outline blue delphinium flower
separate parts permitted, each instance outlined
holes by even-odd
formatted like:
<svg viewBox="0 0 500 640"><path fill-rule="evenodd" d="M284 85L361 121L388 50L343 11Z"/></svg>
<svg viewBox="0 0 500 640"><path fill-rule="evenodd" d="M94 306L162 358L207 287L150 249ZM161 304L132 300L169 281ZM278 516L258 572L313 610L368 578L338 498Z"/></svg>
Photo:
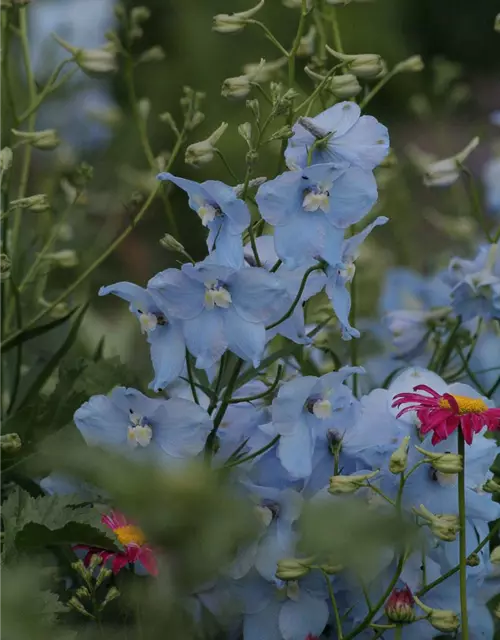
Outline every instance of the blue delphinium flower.
<svg viewBox="0 0 500 640"><path fill-rule="evenodd" d="M237 583L237 591L244 603L243 640L304 640L309 636L320 636L328 622L329 612L327 601L328 595L323 577L319 573L311 574L297 581L283 581L276 579L272 582L267 582L262 578L250 575Z"/></svg>
<svg viewBox="0 0 500 640"><path fill-rule="evenodd" d="M422 352L426 344L426 338L431 328L437 326L445 320L451 311L450 302L450 287L444 283L440 277L436 276L427 278L406 268L391 269L387 275L380 301L380 312L384 314L383 321L391 334L392 342L396 349L399 356L413 357Z"/></svg>
<svg viewBox="0 0 500 640"><path fill-rule="evenodd" d="M478 254L473 260L466 260L458 258L452 259L447 272L444 278L452 287L451 295L453 308L456 314L461 316L464 321L479 317L485 319L500 318L500 254L497 243L480 247Z"/></svg>
<svg viewBox="0 0 500 640"><path fill-rule="evenodd" d="M360 246L374 227L385 224L389 219L383 216L379 216L361 232L344 241L342 245L340 259L337 264L330 264L326 271L327 277L326 292L331 301L333 308L341 326L343 340L349 340L353 338L358 338L360 334L358 330L351 326L349 322L349 316L351 305L351 297L346 285L351 282L355 272L355 261L358 256Z"/></svg>
<svg viewBox="0 0 500 640"><path fill-rule="evenodd" d="M241 358L258 367L266 342L266 324L270 321L277 319L276 313L281 311L286 292L278 278L261 268L243 268L238 271L206 261L194 265L185 263L181 270L168 269L154 276L147 285L161 308L165 308L168 315L180 320L188 349L197 359L196 367L205 369L216 363L228 348Z"/></svg>
<svg viewBox="0 0 500 640"><path fill-rule="evenodd" d="M366 115L361 116L360 106L353 102L341 102L331 107L313 118L300 118L298 123L293 126L294 136L289 140L285 155L287 164L290 169L305 167L307 163L309 151L316 140L321 140L312 153L312 164L325 163L333 163L344 167L346 163L356 165L368 170L372 170L383 161L389 150L389 135L386 127L378 122L374 117Z"/></svg>
<svg viewBox="0 0 500 640"><path fill-rule="evenodd" d="M180 324L167 318L166 313L160 309L148 290L129 282L121 282L103 287L99 291L100 296L114 294L130 303L129 309L134 313L139 320L142 332L147 335L147 339L151 347L151 358L155 373L155 377L150 386L155 391L162 389L176 379L181 373L184 365L185 351L185 344Z"/></svg>
<svg viewBox="0 0 500 640"><path fill-rule="evenodd" d="M276 252L288 269L292 269L308 264L314 259L322 258L333 264L339 261L341 245L344 237L344 229L363 218L375 204L377 197L377 187L373 174L356 167L345 169L337 169L333 164L320 164L297 171L287 172L260 186L256 198L262 217L270 224L274 226L274 237Z"/></svg>
<svg viewBox="0 0 500 640"><path fill-rule="evenodd" d="M303 303L323 289L326 282L326 276L323 271L319 270L309 274L299 303L295 308L291 316L272 329L268 330L267 335L268 340L278 334L300 344L306 344L311 341L306 335L304 318ZM282 264L275 273L276 277L280 279L287 293L284 299L281 311L278 316L283 317L293 304L308 266L306 266L291 270L286 269ZM256 245L259 258L264 269L269 270L276 264L278 257L275 251L273 236L267 235L256 238ZM245 260L248 264L255 265L255 260L251 246L247 245L245 249Z"/></svg>
<svg viewBox="0 0 500 640"><path fill-rule="evenodd" d="M109 396L101 395L93 396L76 411L74 416L75 424L88 444L117 450L142 459L150 457L161 463L175 463L187 458L196 456L203 450L207 438L212 428L212 423L207 413L193 402L179 398L174 398L167 400L151 399L134 389L116 387Z"/></svg>
<svg viewBox="0 0 500 640"><path fill-rule="evenodd" d="M363 373L360 367L344 367L338 371L327 374L321 377L311 376L297 377L283 385L272 405L272 427L275 434L279 434L278 455L281 462L292 478L306 478L311 475L313 458L317 439L326 439L329 429L341 427L345 412L349 415L352 402L352 393L342 384L353 373Z"/></svg>
<svg viewBox="0 0 500 640"><path fill-rule="evenodd" d="M234 189L219 181L209 180L200 184L194 181L174 176L169 173L162 173L158 175L159 180L171 181L186 192L189 197L189 207L199 215L203 225L209 229L207 244L209 250L219 264L228 266L237 269L243 265L243 254L242 233L250 223L250 213L246 204L238 198Z"/></svg>

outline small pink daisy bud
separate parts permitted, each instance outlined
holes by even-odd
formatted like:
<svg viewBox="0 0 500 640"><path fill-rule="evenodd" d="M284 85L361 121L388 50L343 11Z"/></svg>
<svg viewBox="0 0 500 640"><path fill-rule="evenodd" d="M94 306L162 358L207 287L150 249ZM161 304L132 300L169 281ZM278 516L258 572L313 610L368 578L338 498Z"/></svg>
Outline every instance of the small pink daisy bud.
<svg viewBox="0 0 500 640"><path fill-rule="evenodd" d="M393 589L393 590L385 605L385 612L390 621L397 623L410 623L415 620L414 599L411 591L407 585L403 589Z"/></svg>

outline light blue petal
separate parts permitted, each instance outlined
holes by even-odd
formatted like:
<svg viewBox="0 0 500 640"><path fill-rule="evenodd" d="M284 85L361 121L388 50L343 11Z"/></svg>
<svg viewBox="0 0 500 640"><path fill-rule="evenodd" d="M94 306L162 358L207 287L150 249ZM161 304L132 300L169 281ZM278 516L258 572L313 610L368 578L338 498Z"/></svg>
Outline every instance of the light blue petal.
<svg viewBox="0 0 500 640"><path fill-rule="evenodd" d="M229 308L224 316L224 333L229 349L244 360L252 363L254 367L258 367L265 348L266 340L266 334L264 325L246 321L238 315L234 309Z"/></svg>
<svg viewBox="0 0 500 640"><path fill-rule="evenodd" d="M263 268L270 270L278 260L278 257L275 251L274 244L274 239L272 235L263 235L255 239L258 253ZM249 242L244 248L245 260L252 266L257 266L255 260L251 244Z"/></svg>
<svg viewBox="0 0 500 640"><path fill-rule="evenodd" d="M340 157L344 160L369 170L373 169L381 163L388 153L389 149L389 136L387 128L371 116L366 115L360 117L356 124L343 135L335 134L332 144L327 146L329 149L333 146L336 156Z"/></svg>
<svg viewBox="0 0 500 640"><path fill-rule="evenodd" d="M302 173L293 171L282 174L273 180L266 182L258 188L256 199L260 213L264 220L275 227L288 224L290 216L294 213L302 210L303 188L301 184L302 180Z"/></svg>
<svg viewBox="0 0 500 640"><path fill-rule="evenodd" d="M353 166L343 172L335 181L330 190L330 207L326 215L327 219L335 226L343 229L360 221L372 208L377 200L377 184L372 172L359 167Z"/></svg>
<svg viewBox="0 0 500 640"><path fill-rule="evenodd" d="M212 422L206 411L193 402L180 398L171 398L162 404L154 415L154 436L157 444L167 454L176 458L186 458L195 456L203 450L207 438L212 428Z"/></svg>
<svg viewBox="0 0 500 640"><path fill-rule="evenodd" d="M151 292L160 309L165 309L167 316L182 319L191 319L200 315L205 307L204 302L205 288L203 284L195 281L187 276L183 271L176 269L168 269L154 276L148 283L148 288Z"/></svg>
<svg viewBox="0 0 500 640"><path fill-rule="evenodd" d="M279 617L279 626L283 640L305 640L309 634L319 637L323 631L328 621L329 615L328 607L325 601L314 598L305 592L301 592L297 601L289 600L282 606Z"/></svg>
<svg viewBox="0 0 500 640"><path fill-rule="evenodd" d="M147 290L135 284L128 282L120 282L110 285L99 288L99 296L104 296L110 294L115 295L130 303L130 310L134 312L142 311L143 312L150 312L156 308L153 298Z"/></svg>
<svg viewBox="0 0 500 640"><path fill-rule="evenodd" d="M293 536L290 527L288 537L282 536L278 537L276 529L276 523L272 523L269 527L264 536L259 543L257 553L255 559L255 567L262 577L270 581L274 580L278 561L293 555Z"/></svg>
<svg viewBox="0 0 500 640"><path fill-rule="evenodd" d="M359 233L345 241L343 249L343 257L344 261L354 261L357 257L357 253L361 244L362 244L371 231L376 227L386 224L389 220L386 216L378 216L373 222L368 225Z"/></svg>
<svg viewBox="0 0 500 640"><path fill-rule="evenodd" d="M316 376L302 376L285 383L280 390L272 405L272 419L274 424L279 427L281 433L290 433L300 418L304 408L304 404L310 395L318 379Z"/></svg>
<svg viewBox="0 0 500 640"><path fill-rule="evenodd" d="M172 182L187 193L189 197L189 201L188 203L191 209L197 211L201 204L204 203L210 202L209 195L200 184L194 181L174 176L172 173L160 173L157 177L159 180Z"/></svg>
<svg viewBox="0 0 500 640"><path fill-rule="evenodd" d="M360 334L358 330L352 327L349 322L349 316L351 305L351 297L349 292L343 283L341 278L331 277L326 287L326 292L332 303L333 309L342 327L342 339L349 340L352 338L359 338Z"/></svg>
<svg viewBox="0 0 500 640"><path fill-rule="evenodd" d="M261 323L268 321L287 297L286 291L280 279L273 274L268 273L265 269L252 267L240 270L231 277L228 287L230 291L234 308L238 315L248 322Z"/></svg>
<svg viewBox="0 0 500 640"><path fill-rule="evenodd" d="M271 601L269 605L264 609L257 613L244 616L243 629L243 640L282 640L282 636L279 628L278 619L281 607L281 603L277 601Z"/></svg>
<svg viewBox="0 0 500 640"><path fill-rule="evenodd" d="M207 246L211 252L210 257L214 262L221 265L230 267L233 269L239 269L243 266L244 260L244 255L242 239L240 235L231 234L229 225L224 221L218 231L210 231L207 241Z"/></svg>
<svg viewBox="0 0 500 640"><path fill-rule="evenodd" d="M228 346L227 339L224 333L224 328L223 313L216 309L201 313L198 317L188 320L183 323L183 332L189 352L197 358L196 367L200 369L205 369L215 364L226 350Z"/></svg>
<svg viewBox="0 0 500 640"><path fill-rule="evenodd" d="M344 242L344 230L335 227L327 222L324 224L324 236L325 240L323 248L320 255L328 264L333 265L337 264L342 261Z"/></svg>
<svg viewBox="0 0 500 640"><path fill-rule="evenodd" d="M149 333L148 340L151 346L151 357L155 373L155 377L150 386L156 392L162 389L175 380L181 373L184 365L185 351L185 346L184 339L180 325L169 323L163 326L158 325L154 330Z"/></svg>
<svg viewBox="0 0 500 640"><path fill-rule="evenodd" d="M127 440L128 415L112 401L109 397L102 395L97 395L92 397L77 410L74 415L74 420L76 425L86 442L91 445L102 446L120 447L126 444Z"/></svg>
<svg viewBox="0 0 500 640"><path fill-rule="evenodd" d="M241 234L250 225L250 213L246 204L236 196L234 189L219 181L209 180L202 183L204 189L219 206L221 210L227 217L229 223L228 227L231 234L236 235Z"/></svg>
<svg viewBox="0 0 500 640"><path fill-rule="evenodd" d="M304 420L296 430L289 435L281 435L278 446L278 456L282 464L292 477L296 479L303 478L307 478L312 473L312 459L314 451L313 435Z"/></svg>
<svg viewBox="0 0 500 640"><path fill-rule="evenodd" d="M323 213L313 212L304 213L299 212L290 215L287 225L275 227L275 248L278 255L288 269L295 269L303 265L310 264L312 260L320 257L323 253L326 246L327 232L334 229L327 222Z"/></svg>

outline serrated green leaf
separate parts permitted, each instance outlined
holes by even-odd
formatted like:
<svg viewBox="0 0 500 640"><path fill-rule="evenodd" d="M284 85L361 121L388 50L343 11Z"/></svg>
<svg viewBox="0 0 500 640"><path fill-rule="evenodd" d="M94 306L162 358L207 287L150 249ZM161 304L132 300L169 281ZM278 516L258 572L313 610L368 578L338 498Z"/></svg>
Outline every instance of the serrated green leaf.
<svg viewBox="0 0 500 640"><path fill-rule="evenodd" d="M85 503L78 496L66 495L43 496L35 498L21 488L16 488L9 495L2 505L2 516L4 531L4 558L10 556L16 551L53 544L71 543L95 544L112 548L113 533L100 523L100 516L97 510Z"/></svg>

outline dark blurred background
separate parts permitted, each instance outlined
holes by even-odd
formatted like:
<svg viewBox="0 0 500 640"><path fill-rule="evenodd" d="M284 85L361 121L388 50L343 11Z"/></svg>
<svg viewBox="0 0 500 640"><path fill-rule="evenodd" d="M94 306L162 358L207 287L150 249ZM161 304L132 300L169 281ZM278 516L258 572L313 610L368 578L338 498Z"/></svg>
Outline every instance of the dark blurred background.
<svg viewBox="0 0 500 640"><path fill-rule="evenodd" d="M392 223L370 240L358 269L362 285L362 311L368 315L376 310L376 292L386 267L407 264L425 272L443 264L455 250L466 252L475 235L474 224L466 221L471 212L461 184L449 190L425 190L407 152L410 144L442 158L459 151L475 135L480 135L482 144L469 161L477 177L490 154L495 127L489 123L490 113L500 106L500 35L493 30L494 17L500 10L500 0L378 0L337 5L344 47L347 53L380 53L390 66L410 55L420 53L426 65L423 73L399 75L370 103L369 111L389 127L398 165L378 172L381 191L380 212L390 217ZM35 154L30 193L59 191L54 176L62 177L79 161L84 160L95 168L85 204L72 213L66 241L59 244L76 248L81 262L88 265L128 222L133 192L147 192L155 179L142 150L121 73L92 80L79 73L76 80L48 101L40 113L37 128L56 126L65 142L54 154ZM236 35L222 35L211 30L213 14L249 9L248 0L149 0L141 3L151 10L151 18L143 23L144 35L134 43L136 55L158 44L165 50L165 60L139 66L135 77L138 97L151 99L148 132L154 155L170 150L175 141L169 127L157 117L167 110L180 119L179 101L184 84L206 93L203 109L206 118L189 142L203 139L225 120L230 126L219 145L238 176L244 176L245 142L236 134L237 125L252 119L244 101L228 101L219 91L224 78L241 75L243 64L276 59L279 54L258 28L247 28ZM46 79L61 53L49 35L53 31L76 46L95 47L103 45L105 31L118 29L112 0L33 0L30 10L33 53L37 77ZM169 228L161 200L157 199L141 224L92 277L88 290L95 292L99 286L126 279L144 285L155 272L175 264L177 257L161 247L158 241ZM105 334L107 351L146 366L147 354L142 348L137 352L134 339L141 340L134 319L127 314L125 305L116 299L97 300L83 330L92 344ZM182 192L173 189L171 202L185 247L198 260L205 256L203 231ZM268 0L257 17L288 47L296 31L298 10L285 7L280 0ZM201 181L208 179L232 180L218 158L199 170L185 164L181 152L172 172ZM260 157L256 175L272 176L277 160L272 151ZM305 94L311 91L312 82L303 71L306 59L298 61L298 85ZM57 270L52 277L70 281L76 272Z"/></svg>

